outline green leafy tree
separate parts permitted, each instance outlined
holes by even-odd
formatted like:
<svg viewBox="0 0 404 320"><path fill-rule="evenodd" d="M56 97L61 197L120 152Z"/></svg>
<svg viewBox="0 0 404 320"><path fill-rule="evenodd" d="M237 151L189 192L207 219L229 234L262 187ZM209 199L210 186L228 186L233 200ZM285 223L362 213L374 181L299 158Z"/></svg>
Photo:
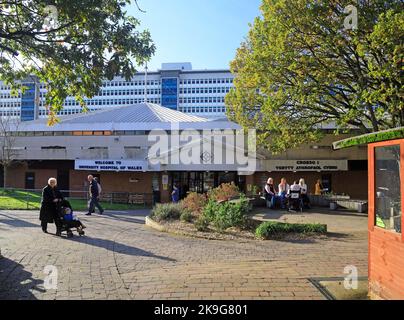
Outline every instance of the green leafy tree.
<svg viewBox="0 0 404 320"><path fill-rule="evenodd" d="M20 82L32 76L47 86L46 104L49 108L49 123L57 122L57 112L61 110L65 99L69 95L74 96L85 109L84 97L92 97L97 93L102 83L102 79L111 79L118 74L128 79L136 72L135 66L146 63L155 51L149 32L139 30L139 20L126 14L125 7L130 4L131 0L55 0L51 1L37 0L0 1L0 79L11 85L15 94L24 87Z"/></svg>
<svg viewBox="0 0 404 320"><path fill-rule="evenodd" d="M365 133L404 125L403 57L404 25L403 3L399 0L348 1L342 0L264 0L261 6L262 15L252 24L247 38L241 45L230 67L235 76L235 87L226 98L228 116L246 128L256 128L258 132L258 141L269 148L275 153L321 138L322 134L321 128L328 124L336 125L336 134L354 128ZM345 22L350 22L355 13L351 10L345 11L352 4L356 5L358 24L352 28L347 28Z"/></svg>

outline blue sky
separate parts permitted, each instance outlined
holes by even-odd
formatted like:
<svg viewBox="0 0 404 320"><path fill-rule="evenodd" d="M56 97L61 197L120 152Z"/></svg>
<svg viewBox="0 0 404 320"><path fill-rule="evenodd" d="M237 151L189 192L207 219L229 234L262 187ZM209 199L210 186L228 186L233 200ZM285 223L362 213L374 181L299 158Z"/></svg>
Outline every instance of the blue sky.
<svg viewBox="0 0 404 320"><path fill-rule="evenodd" d="M236 50L247 34L249 29L248 24L253 22L255 17L260 14L259 9L262 0L138 0L139 5L146 13L139 12L133 2L127 12L141 21L141 27L149 29L153 40L157 47L156 53L149 64L149 70L155 70L161 67L162 62L191 62L194 69L220 69L229 67L229 62L234 58Z"/></svg>

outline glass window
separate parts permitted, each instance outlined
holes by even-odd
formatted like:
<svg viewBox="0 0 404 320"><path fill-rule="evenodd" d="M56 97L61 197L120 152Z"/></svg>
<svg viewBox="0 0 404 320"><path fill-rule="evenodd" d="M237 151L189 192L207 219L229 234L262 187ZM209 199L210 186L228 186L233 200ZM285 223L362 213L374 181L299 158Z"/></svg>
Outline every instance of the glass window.
<svg viewBox="0 0 404 320"><path fill-rule="evenodd" d="M400 172L400 145L394 145L392 146L379 147L375 148L375 214L376 218L375 225L381 228L401 233L401 196L400 189L401 185Z"/></svg>

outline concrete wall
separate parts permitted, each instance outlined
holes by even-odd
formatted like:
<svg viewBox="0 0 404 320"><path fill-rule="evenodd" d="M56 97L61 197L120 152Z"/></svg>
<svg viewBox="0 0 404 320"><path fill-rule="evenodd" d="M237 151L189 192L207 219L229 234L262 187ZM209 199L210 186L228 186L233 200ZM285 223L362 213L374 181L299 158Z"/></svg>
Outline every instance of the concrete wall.
<svg viewBox="0 0 404 320"><path fill-rule="evenodd" d="M85 159L125 159L129 157L125 153L125 147L140 147L142 150L135 155L138 160L144 160L148 152L148 148L155 143L148 141L148 136L144 135L140 136L50 136L16 137L15 146L25 148L25 150L19 151L18 160L64 160ZM273 155L269 152L264 150L258 150L259 153L265 155L269 159L305 159L309 160L332 159L361 160L367 160L367 149L362 147L357 147L335 151L331 149L332 142L349 136L347 135L336 136L332 135L326 135L323 140L317 143L308 144L296 149L290 150L282 154L277 155ZM57 146L66 147L66 149L44 150L40 148L50 146ZM101 150L92 150L88 148L107 147L107 151ZM312 149L313 145L319 146L319 149ZM227 134L222 134L223 137Z"/></svg>

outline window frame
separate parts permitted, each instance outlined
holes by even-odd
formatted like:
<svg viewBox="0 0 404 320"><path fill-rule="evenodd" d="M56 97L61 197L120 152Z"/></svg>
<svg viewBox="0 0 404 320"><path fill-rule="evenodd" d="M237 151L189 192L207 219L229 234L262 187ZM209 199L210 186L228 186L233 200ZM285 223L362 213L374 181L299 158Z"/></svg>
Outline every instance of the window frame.
<svg viewBox="0 0 404 320"><path fill-rule="evenodd" d="M374 143L368 145L369 176L368 193L368 198L369 204L368 208L369 212L368 219L368 230L371 232L375 232L380 233L387 236L395 238L397 241L404 242L404 231L403 233L404 217L403 213L404 211L404 197L401 198L401 233L398 233L393 230L385 229L377 226L375 222L376 221L375 202L376 191L375 170L375 149L379 147L385 147L398 145L400 148L400 193L403 194L404 190L404 139L398 139L396 140L386 141Z"/></svg>

